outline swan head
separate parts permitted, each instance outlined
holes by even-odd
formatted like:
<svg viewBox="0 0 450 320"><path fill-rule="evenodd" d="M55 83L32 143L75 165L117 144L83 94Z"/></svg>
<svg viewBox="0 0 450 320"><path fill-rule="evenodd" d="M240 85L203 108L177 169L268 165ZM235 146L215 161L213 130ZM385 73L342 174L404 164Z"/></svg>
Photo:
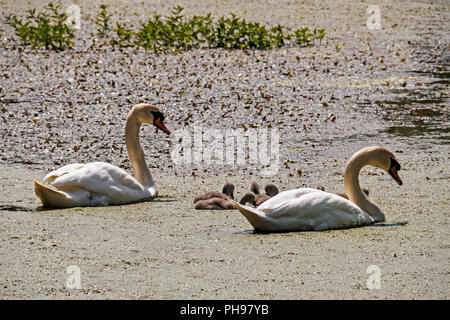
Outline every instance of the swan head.
<svg viewBox="0 0 450 320"><path fill-rule="evenodd" d="M401 166L397 160L394 154L385 148L381 147L373 147L365 149L370 155L370 159L369 164L380 168L385 171L400 185L404 184L403 183L398 173L401 168Z"/></svg>
<svg viewBox="0 0 450 320"><path fill-rule="evenodd" d="M252 192L246 192L242 197L239 202L240 204L245 205L248 203L250 203L254 206L256 206L256 198L254 193Z"/></svg>
<svg viewBox="0 0 450 320"><path fill-rule="evenodd" d="M265 186L265 190L266 194L270 197L273 197L279 193L279 190L277 186L273 183L269 183Z"/></svg>
<svg viewBox="0 0 450 320"><path fill-rule="evenodd" d="M165 117L161 112L158 107L148 104L137 104L133 109L133 113L137 115L138 123L147 123L153 125L167 134L170 134L170 130L165 126L164 121Z"/></svg>
<svg viewBox="0 0 450 320"><path fill-rule="evenodd" d="M234 191L234 185L228 182L224 184L222 189L222 193L228 196L232 199L234 199L233 193Z"/></svg>

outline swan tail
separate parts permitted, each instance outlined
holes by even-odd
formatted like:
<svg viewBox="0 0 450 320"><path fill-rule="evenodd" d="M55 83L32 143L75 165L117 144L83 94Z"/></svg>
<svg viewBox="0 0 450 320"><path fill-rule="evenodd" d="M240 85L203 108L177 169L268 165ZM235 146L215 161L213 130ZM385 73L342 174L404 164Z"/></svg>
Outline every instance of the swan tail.
<svg viewBox="0 0 450 320"><path fill-rule="evenodd" d="M234 201L231 201L232 205L247 219L257 232L258 231L266 231L270 230L270 219L261 211L255 208L250 207L245 205L242 205Z"/></svg>
<svg viewBox="0 0 450 320"><path fill-rule="evenodd" d="M41 200L43 207L49 207L60 208L71 207L74 205L72 200L66 193L56 190L41 183L34 179L34 188L36 196Z"/></svg>

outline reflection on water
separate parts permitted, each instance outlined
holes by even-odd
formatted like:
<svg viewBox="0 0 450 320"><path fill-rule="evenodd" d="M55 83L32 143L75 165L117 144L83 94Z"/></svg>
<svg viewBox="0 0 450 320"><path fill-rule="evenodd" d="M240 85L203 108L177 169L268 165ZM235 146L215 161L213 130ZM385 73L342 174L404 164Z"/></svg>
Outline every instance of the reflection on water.
<svg viewBox="0 0 450 320"><path fill-rule="evenodd" d="M392 125L385 129L384 132L400 136L423 136L432 135L434 139L449 140L450 127L448 126L449 116L449 109L444 99L416 99L400 98L397 100L377 101L377 104L384 109L392 112L391 115Z"/></svg>
<svg viewBox="0 0 450 320"><path fill-rule="evenodd" d="M427 59L422 60L424 69L428 68L432 71L411 71L410 73L417 77L419 75L420 82L413 87L404 85L403 87L392 89L386 100L379 100L375 102L384 116L384 119L389 121L390 125L382 131L396 136L433 138L440 144L450 144L450 112L449 93L450 73L448 69L449 65L449 54L443 50L439 54ZM429 52L423 54L426 56Z"/></svg>

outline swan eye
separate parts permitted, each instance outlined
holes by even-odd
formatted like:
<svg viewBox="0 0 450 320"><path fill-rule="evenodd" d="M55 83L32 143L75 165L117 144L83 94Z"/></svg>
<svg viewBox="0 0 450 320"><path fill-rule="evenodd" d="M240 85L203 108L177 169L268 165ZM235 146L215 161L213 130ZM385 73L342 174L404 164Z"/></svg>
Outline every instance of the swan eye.
<svg viewBox="0 0 450 320"><path fill-rule="evenodd" d="M165 118L163 114L159 112L155 111L152 111L153 119L153 125L154 125L165 133L170 134L170 130L165 126L164 121Z"/></svg>
<svg viewBox="0 0 450 320"><path fill-rule="evenodd" d="M390 158L391 161L390 170L394 168L395 168L396 172L397 171L401 170L401 166L398 162L398 161L393 158Z"/></svg>
<svg viewBox="0 0 450 320"><path fill-rule="evenodd" d="M163 114L160 112L155 111L151 111L151 112L153 116L154 122L155 124L158 119L163 122L165 118Z"/></svg>
<svg viewBox="0 0 450 320"><path fill-rule="evenodd" d="M402 181L399 175L398 176L398 172L401 168L401 167L397 160L390 158L391 162L390 167L388 171L389 175L400 185L402 185Z"/></svg>

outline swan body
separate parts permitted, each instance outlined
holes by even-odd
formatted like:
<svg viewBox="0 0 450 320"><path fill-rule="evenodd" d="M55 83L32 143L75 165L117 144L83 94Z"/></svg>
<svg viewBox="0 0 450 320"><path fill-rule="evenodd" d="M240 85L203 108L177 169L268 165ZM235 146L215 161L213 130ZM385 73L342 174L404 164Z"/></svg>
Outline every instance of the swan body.
<svg viewBox="0 0 450 320"><path fill-rule="evenodd" d="M210 192L194 197L194 208L198 210L220 210L235 209L231 203L229 200L235 199L234 198L233 194L234 190L234 185L228 182L223 185L222 192Z"/></svg>
<svg viewBox="0 0 450 320"><path fill-rule="evenodd" d="M256 208L249 207L241 205L237 206L240 211L248 220L257 231L269 232L284 231L306 231L313 230L317 231L331 229L346 228L367 225L374 223L374 219L351 202L337 195L310 188L301 188L299 189L285 191L268 200Z"/></svg>
<svg viewBox="0 0 450 320"><path fill-rule="evenodd" d="M255 194L255 205L258 206L270 199L270 198L271 197L266 194Z"/></svg>
<svg viewBox="0 0 450 320"><path fill-rule="evenodd" d="M234 185L228 182L224 184L222 188L222 192L208 192L204 194L197 196L193 199L194 204L202 200L207 200L215 198L220 198L224 200L227 200L234 199L233 193L234 191Z"/></svg>
<svg viewBox="0 0 450 320"><path fill-rule="evenodd" d="M246 192L241 198L239 202L240 204L245 205L248 203L252 204L252 205L256 206L256 195L252 192Z"/></svg>
<svg viewBox="0 0 450 320"><path fill-rule="evenodd" d="M132 108L127 118L126 129L126 142L135 177L131 175L124 170L108 163L100 162L95 162L84 164L79 163L69 164L47 174L44 178L42 183L34 181L35 193L45 207L62 208L80 206L104 206L131 203L150 200L156 197L158 193L156 186L145 162L144 154L139 144L138 136L141 123L150 123L167 133L171 133L163 123L164 118L157 107L146 104L139 104Z"/></svg>
<svg viewBox="0 0 450 320"><path fill-rule="evenodd" d="M200 200L195 203L194 208L197 210L229 210L234 209L234 207L232 203L228 200L223 198L215 197L217 198L212 198L204 200Z"/></svg>
<svg viewBox="0 0 450 320"><path fill-rule="evenodd" d="M255 203L257 207L272 197L279 193L279 189L278 188L275 184L271 183L270 183L265 186L265 190L266 194L262 194L260 191L260 188L257 182L252 182L250 185L249 190L254 193L255 197Z"/></svg>
<svg viewBox="0 0 450 320"><path fill-rule="evenodd" d="M359 186L358 177L361 168L366 165L372 165L385 169L401 186L402 182L397 172L400 168L400 164L396 160L393 154L385 148L377 147L369 147L358 151L348 162L344 176L344 185L349 199L334 194L311 188L301 188L282 192L268 200L256 208L253 208L233 202L234 206L239 210L256 230L265 232L288 231L298 231L338 229L363 226L384 221L385 217L380 208L367 197Z"/></svg>
<svg viewBox="0 0 450 320"><path fill-rule="evenodd" d="M46 205L44 206L59 207L90 206L103 206L150 200L157 196L157 190L155 186L146 187L141 184L128 173L122 169L113 165L102 162L94 162L86 164L70 164L50 173L43 179L43 183L35 182L38 196ZM58 196L49 199L42 190L46 188L45 183L56 189Z"/></svg>
<svg viewBox="0 0 450 320"><path fill-rule="evenodd" d="M317 189L324 191L325 191L325 189L323 185L319 184L316 186L316 190ZM365 188L362 188L362 190L368 197L369 195L369 189ZM348 199L348 196L344 193L337 193L337 195L338 195L347 199Z"/></svg>

